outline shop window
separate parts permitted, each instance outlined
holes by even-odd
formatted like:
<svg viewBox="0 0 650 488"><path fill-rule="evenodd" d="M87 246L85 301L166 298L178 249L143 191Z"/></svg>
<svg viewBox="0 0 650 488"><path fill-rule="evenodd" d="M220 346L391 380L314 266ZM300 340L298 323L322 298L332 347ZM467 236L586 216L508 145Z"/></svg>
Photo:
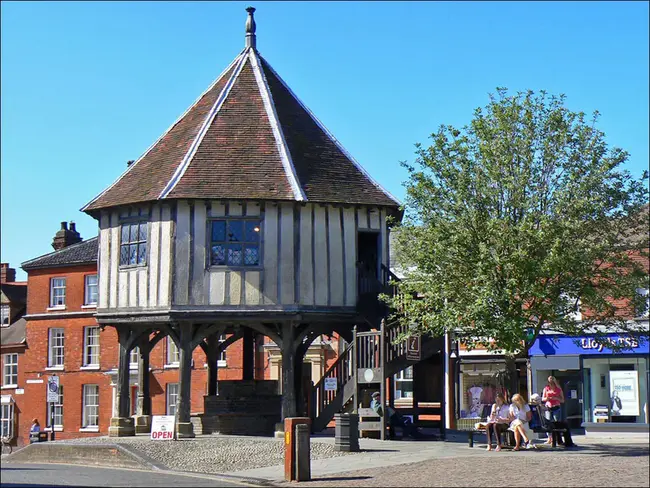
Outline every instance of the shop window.
<svg viewBox="0 0 650 488"><path fill-rule="evenodd" d="M508 401L507 393L504 386L505 372L505 363L461 363L460 368L461 372L460 377L460 418L478 418L485 417L485 411L489 409L494 402L497 393L503 393Z"/></svg>
<svg viewBox="0 0 650 488"><path fill-rule="evenodd" d="M404 398L413 398L413 366L409 366L394 376L395 386L395 399Z"/></svg>

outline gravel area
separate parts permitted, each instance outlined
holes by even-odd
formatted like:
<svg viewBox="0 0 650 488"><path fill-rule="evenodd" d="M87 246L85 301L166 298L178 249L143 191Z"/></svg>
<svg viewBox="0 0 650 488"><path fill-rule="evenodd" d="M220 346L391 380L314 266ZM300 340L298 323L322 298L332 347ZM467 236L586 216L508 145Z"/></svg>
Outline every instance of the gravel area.
<svg viewBox="0 0 650 488"><path fill-rule="evenodd" d="M422 462L382 468L359 470L328 476L300 484L308 487L326 487L335 486L358 487L488 487L492 486L527 487L649 487L649 453L647 445L624 446L592 445L573 450L544 452L525 451L519 452L485 452L484 455L434 459Z"/></svg>
<svg viewBox="0 0 650 488"><path fill-rule="evenodd" d="M124 444L171 470L213 474L280 465L284 464L284 440L262 437L218 436L201 436L194 439L183 439L172 441L154 441L144 436L118 438L102 436L89 438L54 441L58 443L82 443L86 444L113 443ZM311 440L311 460L349 455L350 453L335 451L334 445Z"/></svg>

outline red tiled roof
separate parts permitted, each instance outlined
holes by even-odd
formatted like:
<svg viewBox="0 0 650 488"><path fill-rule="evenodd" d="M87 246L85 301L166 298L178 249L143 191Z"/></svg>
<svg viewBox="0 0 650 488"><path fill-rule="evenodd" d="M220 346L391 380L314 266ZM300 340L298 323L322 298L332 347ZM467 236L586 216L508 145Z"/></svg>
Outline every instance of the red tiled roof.
<svg viewBox="0 0 650 488"><path fill-rule="evenodd" d="M88 212L114 206L166 199L182 198L287 200L376 205L397 208L398 202L369 177L316 118L304 106L253 47L247 47L198 101L138 160L112 185L81 210Z"/></svg>

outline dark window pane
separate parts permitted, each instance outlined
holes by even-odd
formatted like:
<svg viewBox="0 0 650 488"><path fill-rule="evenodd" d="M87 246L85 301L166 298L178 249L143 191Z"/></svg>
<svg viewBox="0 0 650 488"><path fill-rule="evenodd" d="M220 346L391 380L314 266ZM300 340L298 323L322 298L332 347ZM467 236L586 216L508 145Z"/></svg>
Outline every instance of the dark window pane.
<svg viewBox="0 0 650 488"><path fill-rule="evenodd" d="M127 245L122 245L120 251L120 265L127 265L129 262L129 246Z"/></svg>
<svg viewBox="0 0 650 488"><path fill-rule="evenodd" d="M138 240L141 241L146 241L147 239L147 225L146 223L142 223L140 224L139 225L139 236Z"/></svg>
<svg viewBox="0 0 650 488"><path fill-rule="evenodd" d="M146 243L140 243L138 246L138 264L142 264L145 263L146 257Z"/></svg>
<svg viewBox="0 0 650 488"><path fill-rule="evenodd" d="M246 221L245 226L245 242L251 242L255 243L259 242L260 228L260 221Z"/></svg>
<svg viewBox="0 0 650 488"><path fill-rule="evenodd" d="M226 240L226 221L212 221L212 242L222 242Z"/></svg>
<svg viewBox="0 0 650 488"><path fill-rule="evenodd" d="M130 242L134 242L138 240L138 224L131 224L130 227Z"/></svg>
<svg viewBox="0 0 650 488"><path fill-rule="evenodd" d="M121 230L121 243L125 243L129 241L129 225L127 224L123 224Z"/></svg>
<svg viewBox="0 0 650 488"><path fill-rule="evenodd" d="M228 241L235 242L241 242L243 239L243 221L228 221Z"/></svg>
<svg viewBox="0 0 650 488"><path fill-rule="evenodd" d="M137 264L137 245L129 245L129 264Z"/></svg>
<svg viewBox="0 0 650 488"><path fill-rule="evenodd" d="M211 265L225 265L225 247L222 245L212 245L212 252Z"/></svg>
<svg viewBox="0 0 650 488"><path fill-rule="evenodd" d="M255 266L259 264L259 253L258 246L254 245L253 246L249 245L250 246L246 246L244 253L244 264L248 266Z"/></svg>
<svg viewBox="0 0 650 488"><path fill-rule="evenodd" d="M242 265L242 246L238 244L231 244L228 248L228 265L233 265L237 266Z"/></svg>

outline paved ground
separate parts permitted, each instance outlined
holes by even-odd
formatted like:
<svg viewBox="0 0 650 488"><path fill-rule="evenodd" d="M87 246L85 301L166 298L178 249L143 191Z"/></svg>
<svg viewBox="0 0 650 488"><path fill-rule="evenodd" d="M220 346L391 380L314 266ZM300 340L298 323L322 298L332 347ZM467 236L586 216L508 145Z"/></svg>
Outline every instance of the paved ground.
<svg viewBox="0 0 650 488"><path fill-rule="evenodd" d="M312 481L304 486L494 486L586 486L648 486L649 464L647 439L588 439L584 436L573 436L579 447L570 450L540 447L539 451L519 451L486 452L484 444L475 444L475 448L469 448L466 443L409 441L385 442L368 439L360 439L361 453L335 459L312 460ZM268 480L282 485L283 471L281 466L233 472L232 475ZM559 473L559 477L548 480L549 472ZM333 442L333 439L316 439L311 442Z"/></svg>
<svg viewBox="0 0 650 488"><path fill-rule="evenodd" d="M120 486L142 487L153 486L195 487L229 487L256 486L225 478L220 478L212 476L184 475L175 473L106 468L53 464L29 464L7 463L3 462L0 471L2 483L2 488L9 488L46 487L53 488L65 486L80 486L97 487Z"/></svg>
<svg viewBox="0 0 650 488"><path fill-rule="evenodd" d="M488 487L492 486L525 487L595 487L606 486L629 487L649 487L648 445L600 446L593 445L567 451L559 449L554 451L488 452L482 451L478 454L431 459L421 462L388 467L365 469L326 475L316 476L314 481L300 484L306 487L344 486L349 487Z"/></svg>

